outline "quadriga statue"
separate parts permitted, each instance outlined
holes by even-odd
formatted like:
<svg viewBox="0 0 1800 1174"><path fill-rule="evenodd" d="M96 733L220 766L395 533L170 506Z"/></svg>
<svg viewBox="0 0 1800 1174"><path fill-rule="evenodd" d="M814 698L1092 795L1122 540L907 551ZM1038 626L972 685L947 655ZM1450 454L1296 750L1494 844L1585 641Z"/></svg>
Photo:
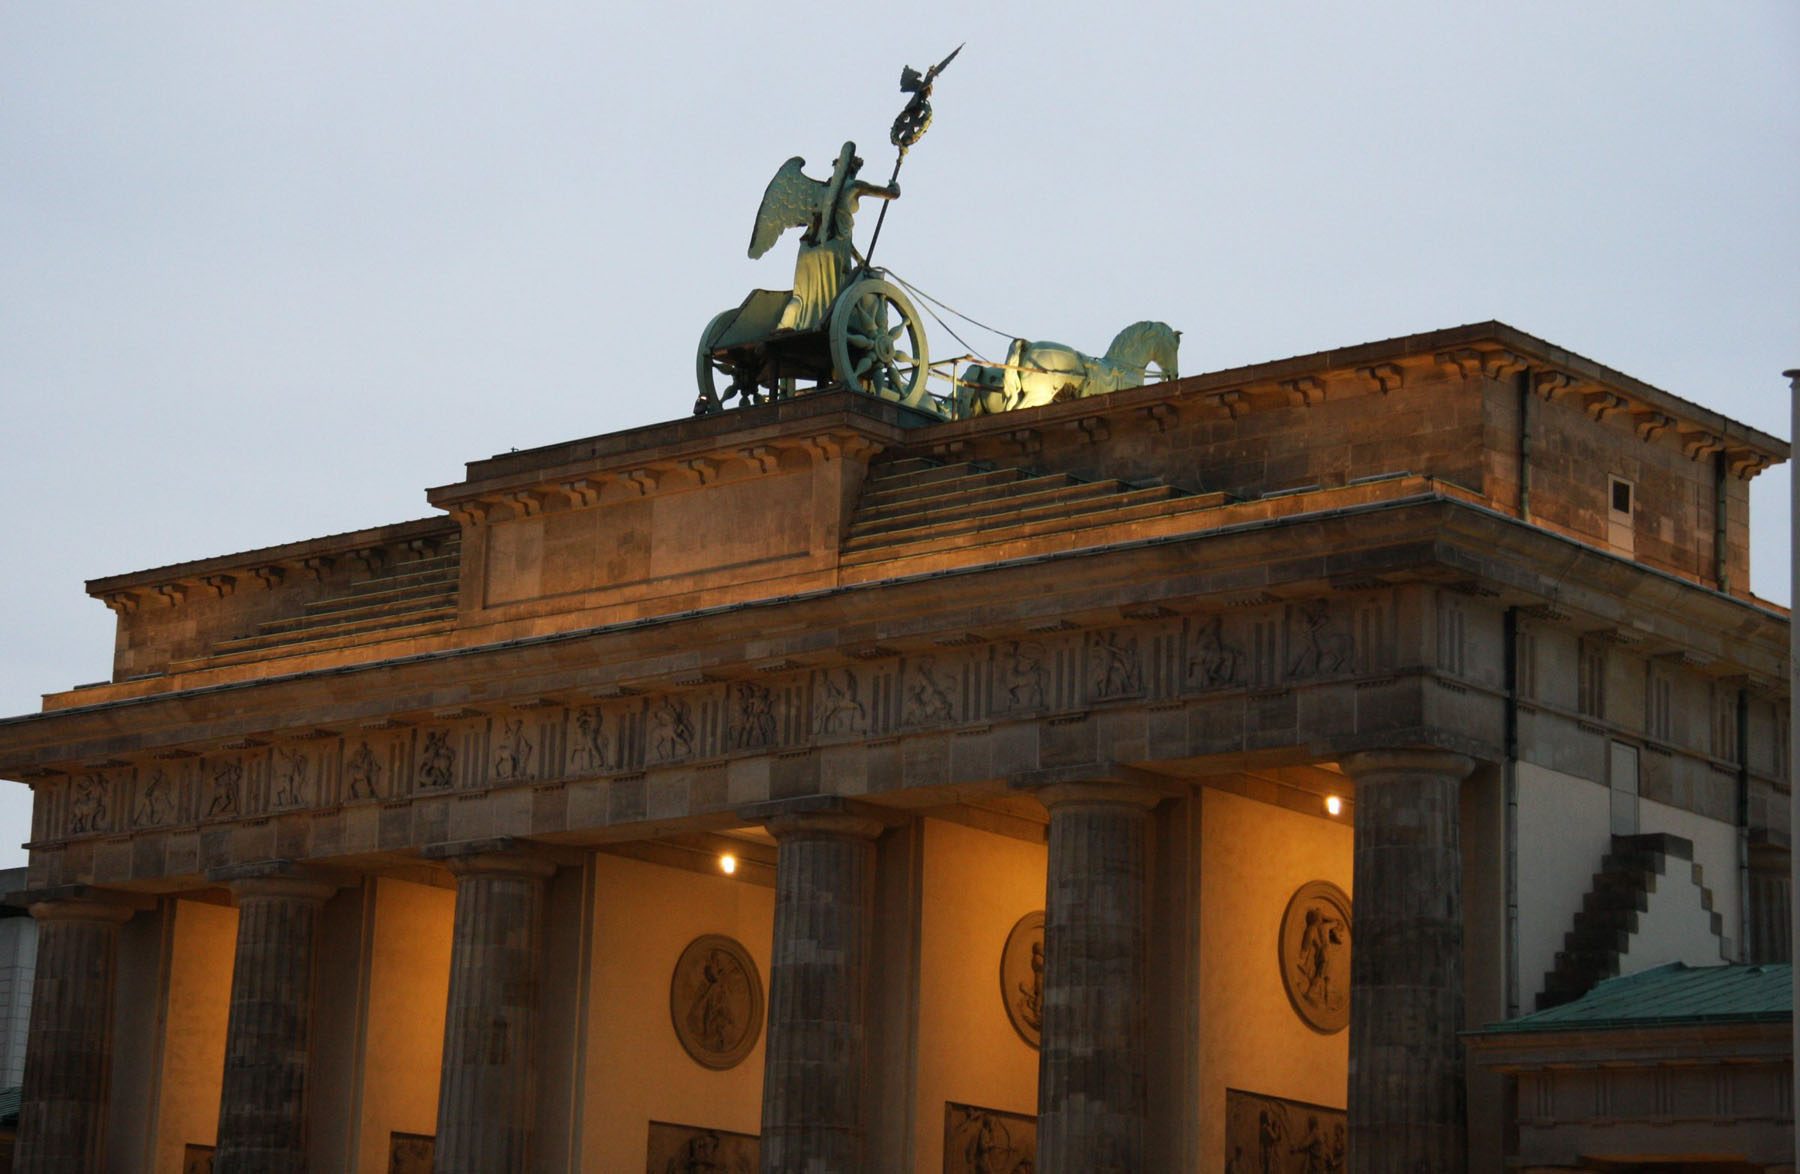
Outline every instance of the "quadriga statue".
<svg viewBox="0 0 1800 1174"><path fill-rule="evenodd" d="M959 377L957 391L959 419L1102 394L1143 385L1149 368L1154 365L1166 381L1178 378L1177 354L1181 335L1161 321L1137 321L1119 332L1103 357L1090 356L1058 342L1014 340L1002 365L970 364Z"/></svg>

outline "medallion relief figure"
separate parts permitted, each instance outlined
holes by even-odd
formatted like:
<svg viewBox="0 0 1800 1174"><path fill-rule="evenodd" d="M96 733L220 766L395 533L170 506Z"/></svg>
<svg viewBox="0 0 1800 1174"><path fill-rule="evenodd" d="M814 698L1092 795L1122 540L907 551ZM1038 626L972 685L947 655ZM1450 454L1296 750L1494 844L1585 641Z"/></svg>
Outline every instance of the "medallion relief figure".
<svg viewBox="0 0 1800 1174"><path fill-rule="evenodd" d="M730 740L734 749L755 749L770 746L775 740L776 726L773 697L768 687L752 682L737 682L731 686L731 703Z"/></svg>
<svg viewBox="0 0 1800 1174"><path fill-rule="evenodd" d="M351 800L379 798L382 768L368 742L364 740L360 742L356 750L347 757L344 764L344 772L346 783L346 797Z"/></svg>
<svg viewBox="0 0 1800 1174"><path fill-rule="evenodd" d="M695 729L691 707L684 698L666 697L658 700L650 711L648 743L651 758L656 761L667 762L690 757L694 752Z"/></svg>
<svg viewBox="0 0 1800 1174"><path fill-rule="evenodd" d="M133 819L134 826L143 827L152 826L168 822L173 817L174 805L172 796L173 788L162 767L154 768L141 793Z"/></svg>
<svg viewBox="0 0 1800 1174"><path fill-rule="evenodd" d="M456 760L456 752L450 741L451 735L449 730L427 731L419 757L418 778L421 789L442 789L450 786L454 780Z"/></svg>
<svg viewBox="0 0 1800 1174"><path fill-rule="evenodd" d="M955 686L953 679L940 678L933 656L922 656L907 662L903 676L903 700L901 722L907 725L927 725L948 722L954 719L954 706L951 699Z"/></svg>
<svg viewBox="0 0 1800 1174"><path fill-rule="evenodd" d="M860 698L860 681L855 671L847 666L827 670L820 675L817 706L813 733L818 734L860 733L867 725L867 710Z"/></svg>
<svg viewBox="0 0 1800 1174"><path fill-rule="evenodd" d="M1316 880L1300 887L1293 895L1283 916L1279 938L1281 971L1284 985L1294 1010L1314 1030L1328 1034L1341 1030L1348 1024L1350 988L1351 908L1349 897L1334 884Z"/></svg>
<svg viewBox="0 0 1800 1174"><path fill-rule="evenodd" d="M530 772L531 757L535 747L525 733L525 719L521 717L515 720L503 719L503 732L493 764L494 778L502 780L514 780L527 777Z"/></svg>
<svg viewBox="0 0 1800 1174"><path fill-rule="evenodd" d="M1191 633L1187 666L1187 679L1191 688L1211 688L1227 686L1237 681L1243 656L1241 649L1226 642L1223 635L1223 616L1215 615L1206 619Z"/></svg>
<svg viewBox="0 0 1800 1174"><path fill-rule="evenodd" d="M211 793L206 813L209 818L239 814L241 807L241 792L244 770L242 762L234 759L219 763L211 777Z"/></svg>
<svg viewBox="0 0 1800 1174"><path fill-rule="evenodd" d="M1045 651L1042 645L1033 641L1014 641L1000 646L996 672L996 707L1003 710L1042 709L1046 704L1050 673L1044 663Z"/></svg>
<svg viewBox="0 0 1800 1174"><path fill-rule="evenodd" d="M1352 645L1350 635L1334 628L1329 604L1322 600L1314 600L1300 606L1296 633L1299 652L1289 666L1289 676L1305 677L1339 672L1350 664Z"/></svg>
<svg viewBox="0 0 1800 1174"><path fill-rule="evenodd" d="M607 769L610 752L608 736L605 731L603 711L596 706L577 710L574 716L576 731L570 750L570 768L577 773L599 773Z"/></svg>
<svg viewBox="0 0 1800 1174"><path fill-rule="evenodd" d="M692 941L679 957L670 980L670 1016L679 1042L692 1058L705 1067L721 1070L736 1066L751 1052L760 1032L764 1007L762 984L755 963L739 941L720 935L705 935Z"/></svg>
<svg viewBox="0 0 1800 1174"><path fill-rule="evenodd" d="M1091 694L1097 700L1140 695L1144 689L1143 667L1137 634L1128 630L1092 632L1089 643L1089 681Z"/></svg>
<svg viewBox="0 0 1800 1174"><path fill-rule="evenodd" d="M1000 967L1001 996L1009 1021L1024 1042L1035 1049L1041 1046L1044 981L1044 911L1038 910L1027 913L1016 922L1002 947Z"/></svg>
<svg viewBox="0 0 1800 1174"><path fill-rule="evenodd" d="M86 834L102 830L107 819L106 784L103 775L89 774L77 779L70 810L69 834Z"/></svg>

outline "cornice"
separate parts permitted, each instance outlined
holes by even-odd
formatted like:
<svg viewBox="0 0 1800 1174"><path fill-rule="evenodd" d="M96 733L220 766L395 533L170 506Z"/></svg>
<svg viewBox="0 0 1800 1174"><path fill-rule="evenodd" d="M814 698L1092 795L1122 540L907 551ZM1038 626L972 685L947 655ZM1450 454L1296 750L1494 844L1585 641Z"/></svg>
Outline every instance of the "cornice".
<svg viewBox="0 0 1800 1174"><path fill-rule="evenodd" d="M817 669L866 659L868 650L931 652L950 634L1000 638L1015 627L1024 639L1048 625L1119 617L1134 608L1158 607L1184 614L1217 611L1248 594L1272 604L1366 586L1414 583L1464 589L1473 582L1493 604L1551 608L1576 628L1630 627L1643 632L1646 655L1689 649L1719 672L1785 682L1786 619L1764 608L1635 563L1443 493L1405 498L654 617L573 631L62 709L0 721L0 771L15 778L54 763L124 752L152 754L190 740L203 723L220 739L292 729L300 713L308 730L457 708L479 709L553 696L612 694L670 686L679 675L755 676L769 662ZM1268 559L1270 534L1287 550L1303 545L1310 557L1294 562ZM992 599L1015 599L1013 614L996 622ZM676 654L686 667L651 669Z"/></svg>

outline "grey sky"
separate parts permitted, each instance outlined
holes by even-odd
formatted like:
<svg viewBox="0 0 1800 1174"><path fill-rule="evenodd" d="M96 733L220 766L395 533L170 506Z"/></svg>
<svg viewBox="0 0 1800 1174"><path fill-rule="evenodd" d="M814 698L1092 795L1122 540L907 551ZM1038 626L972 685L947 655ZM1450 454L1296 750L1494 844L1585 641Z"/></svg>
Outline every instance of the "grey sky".
<svg viewBox="0 0 1800 1174"><path fill-rule="evenodd" d="M11 4L0 8L0 483L8 505L0 595L0 715L35 711L39 694L108 675L113 617L80 587L89 578L429 514L421 489L459 479L466 459L686 415L699 329L752 288L789 285L792 241L755 263L743 255L760 192L783 159L800 153L820 176L845 138L858 141L871 180L887 177L901 65L927 66L964 39L969 46L938 82L935 125L908 158L876 259L921 288L1003 330L1099 350L1124 323L1155 316L1184 331L1182 367L1188 374L1494 317L1782 437L1788 434L1782 369L1800 361L1800 12L1792 3L1042 4L1038 6L354 3ZM1788 600L1786 468L1755 482L1752 584L1765 597ZM27 791L0 783L0 867L23 862ZM962 350L932 322L934 357Z"/></svg>

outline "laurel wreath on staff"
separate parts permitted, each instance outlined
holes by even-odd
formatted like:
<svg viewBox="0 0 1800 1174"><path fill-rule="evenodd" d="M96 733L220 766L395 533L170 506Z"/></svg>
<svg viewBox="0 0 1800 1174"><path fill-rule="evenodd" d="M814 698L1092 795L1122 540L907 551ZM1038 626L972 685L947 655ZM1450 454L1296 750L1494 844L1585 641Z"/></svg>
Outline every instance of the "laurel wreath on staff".
<svg viewBox="0 0 1800 1174"><path fill-rule="evenodd" d="M903 67L900 83L901 90L913 95L895 120L890 130L890 142L899 149L896 161L888 186L893 188L908 150L923 136L932 121L932 109L929 100L935 79L965 47L960 44L952 53L921 75L910 66ZM864 260L865 266L872 256L882 230L890 203L884 200Z"/></svg>

